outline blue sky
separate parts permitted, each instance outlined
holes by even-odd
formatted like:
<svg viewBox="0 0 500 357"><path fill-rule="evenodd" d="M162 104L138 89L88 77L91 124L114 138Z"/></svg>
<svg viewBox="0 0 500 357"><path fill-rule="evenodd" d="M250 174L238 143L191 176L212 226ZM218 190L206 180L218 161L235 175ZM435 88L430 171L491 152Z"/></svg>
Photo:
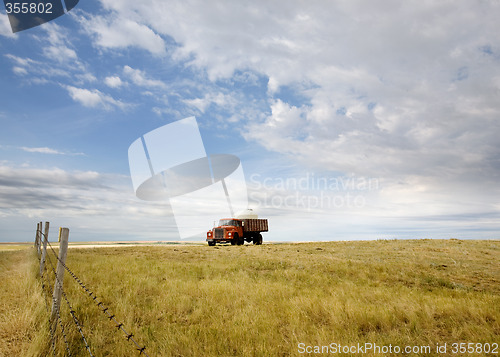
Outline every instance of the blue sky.
<svg viewBox="0 0 500 357"><path fill-rule="evenodd" d="M53 227L68 226L73 240L179 240L178 230L168 202L146 202L135 197L130 177L127 150L134 140L158 127L191 116L196 116L207 153L228 153L239 157L246 177L250 206L271 221L267 240L290 241L399 238L500 238L500 191L497 183L500 176L500 40L497 34L500 6L496 1L435 3L415 2L280 2L182 1L85 0L66 15L43 25L12 35L4 9L0 13L0 241L30 241L37 221L52 221ZM193 207L194 217L202 207Z"/></svg>

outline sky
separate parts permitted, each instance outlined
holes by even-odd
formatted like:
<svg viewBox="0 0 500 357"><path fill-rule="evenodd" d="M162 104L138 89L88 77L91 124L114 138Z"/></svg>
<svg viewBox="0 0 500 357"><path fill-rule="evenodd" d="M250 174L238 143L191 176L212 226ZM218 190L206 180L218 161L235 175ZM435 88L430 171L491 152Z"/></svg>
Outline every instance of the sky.
<svg viewBox="0 0 500 357"><path fill-rule="evenodd" d="M305 241L430 238L500 239L500 72L499 1L244 1L84 0L65 15L43 25L13 34L4 7L0 12L0 242L32 241L37 221L50 221L53 233L59 225L70 228L70 241L180 240L170 201L143 201L134 194L127 151L132 143L143 135L164 125L195 116L207 154L227 154L239 157L247 186L249 206L269 221L269 231L263 235L267 241ZM202 204L192 206L193 219L204 213ZM188 239L204 240L204 231Z"/></svg>

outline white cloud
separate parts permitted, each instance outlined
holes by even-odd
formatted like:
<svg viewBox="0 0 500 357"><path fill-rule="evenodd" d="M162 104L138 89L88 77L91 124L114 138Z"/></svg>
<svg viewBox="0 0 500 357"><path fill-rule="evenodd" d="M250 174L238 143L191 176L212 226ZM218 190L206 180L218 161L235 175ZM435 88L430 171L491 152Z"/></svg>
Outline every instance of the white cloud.
<svg viewBox="0 0 500 357"><path fill-rule="evenodd" d="M39 148L33 147L20 147L21 150L28 152L36 153L53 154L63 154L60 151L46 147L37 147Z"/></svg>
<svg viewBox="0 0 500 357"><path fill-rule="evenodd" d="M28 73L27 69L24 67L14 66L12 69L15 74L20 75L27 75Z"/></svg>
<svg viewBox="0 0 500 357"><path fill-rule="evenodd" d="M71 86L65 86L72 99L78 102L87 107L97 108L98 107L108 110L112 110L114 106L123 110L127 108L128 104L124 103L109 96L96 89L88 90L90 89L79 88Z"/></svg>
<svg viewBox="0 0 500 357"><path fill-rule="evenodd" d="M79 80L76 82L81 83L89 82L93 82L97 81L97 79L92 73L88 72L83 72L85 73L77 74L75 77Z"/></svg>
<svg viewBox="0 0 500 357"><path fill-rule="evenodd" d="M46 57L54 61L61 63L65 62L70 63L74 66L81 66L78 60L77 52L72 48L71 42L68 38L66 30L55 23L48 23L43 26L43 30L45 31L46 35L37 38L47 44L43 47L43 52Z"/></svg>
<svg viewBox="0 0 500 357"><path fill-rule="evenodd" d="M110 87L113 88L118 88L122 86L124 84L120 77L116 76L109 76L105 78L105 84Z"/></svg>
<svg viewBox="0 0 500 357"><path fill-rule="evenodd" d="M159 80L151 79L147 78L146 72L136 69L134 69L127 65L125 65L123 69L123 73L135 84L139 86L151 88L158 88L162 89L166 88L165 83Z"/></svg>
<svg viewBox="0 0 500 357"><path fill-rule="evenodd" d="M174 53L174 58L206 71L211 82L232 77L236 71L251 71L268 78L268 97L271 113L264 120L248 121L244 136L269 150L286 155L302 167L322 171L352 173L377 177L385 182L384 200L395 203L394 207L403 207L405 203L398 201L398 181L405 185L407 205L418 205L421 212L440 205L440 215L460 209L456 194L467 191L463 197L478 197L478 204L489 201L477 184L493 185L500 176L498 137L500 109L498 98L498 79L500 75L500 38L496 35L500 8L495 2L472 3L465 0L451 3L409 2L402 4L374 4L361 1L337 2L313 2L289 1L285 7L269 1L210 3L199 1L185 2L174 7L161 1L137 2L126 0L102 1L104 6L121 17L135 19L166 36L170 36L179 44ZM214 100L214 96L207 95L183 101L203 113ZM417 182L425 182L425 190L420 190ZM498 191L491 194L498 198Z"/></svg>
<svg viewBox="0 0 500 357"><path fill-rule="evenodd" d="M28 188L38 187L42 188L51 187L60 187L58 188L73 187L82 189L97 188L104 188L105 186L102 182L102 176L98 173L94 171L76 172L69 172L59 168L49 169L43 169L27 167L20 168L12 166L2 165L0 168L1 186L5 188L7 187Z"/></svg>
<svg viewBox="0 0 500 357"><path fill-rule="evenodd" d="M26 152L35 153L49 154L64 155L77 156L84 155L86 154L80 153L69 153L50 148L46 147L20 147L18 148Z"/></svg>
<svg viewBox="0 0 500 357"><path fill-rule="evenodd" d="M160 117L165 116L167 116L177 118L181 117L183 114L178 111L173 109L169 107L164 108L158 107L154 107L151 109L153 113Z"/></svg>
<svg viewBox="0 0 500 357"><path fill-rule="evenodd" d="M200 98L188 99L182 101L189 106L197 109L200 113L204 113L207 108L212 104L214 104L220 107L225 108L233 109L237 104L236 100L230 95L218 92L219 93L207 93L204 97Z"/></svg>
<svg viewBox="0 0 500 357"><path fill-rule="evenodd" d="M43 45L41 51L43 56L36 59L29 58L25 58L11 54L4 55L16 64L13 67L13 72L18 75L23 75L26 81L35 84L44 84L54 80L58 76L58 80L71 78L77 80L72 84L80 84L86 82L92 82L96 80L95 76L87 69L85 64L81 62L76 51L73 47L65 29L54 23L49 23L42 26L43 34L38 34L33 37ZM53 65L55 61L58 65Z"/></svg>
<svg viewBox="0 0 500 357"><path fill-rule="evenodd" d="M47 220L51 222L51 227L64 226L70 228L70 241L100 240L104 237L114 240L145 239L178 239L175 223L169 220L170 208L164 203L146 202L135 199L128 175L105 174L93 171L69 171L58 168L49 169L31 168L23 168L4 165L0 165L0 229L3 239L25 242L28 230L39 220ZM56 233L51 233L50 237L57 237ZM133 232L141 232L140 236Z"/></svg>
<svg viewBox="0 0 500 357"><path fill-rule="evenodd" d="M79 102L85 106L90 107L96 107L100 105L104 104L105 100L103 98L104 95L99 91L94 89L95 90L90 90L84 89L68 86L66 88L70 94L70 95L74 100Z"/></svg>
<svg viewBox="0 0 500 357"><path fill-rule="evenodd" d="M18 56L9 53L4 56L14 63L12 70L16 75L22 76L23 81L30 84L39 85L45 85L51 83L67 89L73 99L81 103L86 106L95 107L101 107L108 110L113 107L126 108L126 104L109 96L97 90L90 90L78 88L87 83L95 82L97 80L94 74L87 69L87 65L79 59L78 55L72 44L68 34L67 29L60 26L55 23L48 23L41 27L42 33L36 33L33 37L36 41L40 42L42 56L34 57L36 60L31 58Z"/></svg>
<svg viewBox="0 0 500 357"><path fill-rule="evenodd" d="M13 61L20 67L28 67L33 65L37 65L40 63L37 61L33 60L29 58L24 58L20 57L10 54L6 54L5 56Z"/></svg>
<svg viewBox="0 0 500 357"><path fill-rule="evenodd" d="M53 68L40 61L29 58L24 58L10 54L4 55L9 59L15 64L12 69L15 74L25 76L29 81L33 82L37 82L44 83L48 79L39 77L40 76L46 77L61 76L68 76L68 73L64 71L59 69Z"/></svg>
<svg viewBox="0 0 500 357"><path fill-rule="evenodd" d="M87 33L94 37L96 45L103 48L113 49L118 48L125 48L133 46L149 51L152 55L162 55L166 54L166 47L162 38L149 27L125 17L113 16L108 17L98 16L89 16L88 17L82 16L78 18Z"/></svg>
<svg viewBox="0 0 500 357"><path fill-rule="evenodd" d="M75 60L77 59L77 55L75 51L65 46L52 46L45 48L44 51L45 56L54 60L61 61L68 61Z"/></svg>

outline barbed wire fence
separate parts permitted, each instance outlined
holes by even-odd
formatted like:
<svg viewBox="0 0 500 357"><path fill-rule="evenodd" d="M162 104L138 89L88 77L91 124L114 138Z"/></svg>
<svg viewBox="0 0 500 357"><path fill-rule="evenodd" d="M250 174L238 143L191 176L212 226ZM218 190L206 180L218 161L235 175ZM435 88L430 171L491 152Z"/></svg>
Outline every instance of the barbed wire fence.
<svg viewBox="0 0 500 357"><path fill-rule="evenodd" d="M72 356L74 351L86 350L89 356L94 357L92 346L85 333L86 328L78 317L63 287L64 272L68 272L71 277L88 297L90 302L97 307L114 326L117 332L121 331L139 356L149 356L146 350L146 346L141 346L131 333L126 330L124 325L118 318L102 301L66 264L69 235L69 228L59 228L59 250L58 254L48 239L50 222L46 222L42 233L42 222L38 222L35 237L35 247L40 263L40 274L46 309L50 316L49 326L51 342L50 347L52 354L56 356L58 346L62 346L65 350L62 355ZM65 301L71 320L64 324L61 313L61 297ZM79 337L76 343L68 339L68 332L71 326L78 332ZM50 285L55 286L51 292Z"/></svg>

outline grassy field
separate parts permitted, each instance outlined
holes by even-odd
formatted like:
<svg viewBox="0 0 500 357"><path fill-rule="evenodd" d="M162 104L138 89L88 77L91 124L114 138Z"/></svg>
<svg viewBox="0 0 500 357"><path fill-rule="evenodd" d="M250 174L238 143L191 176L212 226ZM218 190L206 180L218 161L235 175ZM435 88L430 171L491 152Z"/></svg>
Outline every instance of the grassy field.
<svg viewBox="0 0 500 357"><path fill-rule="evenodd" d="M44 333L48 317L45 312L45 306L41 296L42 291L40 282L36 275L36 267L37 259L33 250L21 245L4 245L0 251L0 356L10 356L43 355L41 347L48 338Z"/></svg>
<svg viewBox="0 0 500 357"><path fill-rule="evenodd" d="M219 246L174 245L170 246L69 249L67 264L103 302L140 344L146 345L149 356L276 356L327 355L340 345L350 347L361 345L366 349L342 355L364 356L407 355L450 356L467 355L453 352L453 343L491 344L500 343L500 241L420 240L383 241ZM0 356L51 356L46 307L40 279L36 277L37 258L32 249L0 252ZM65 289L95 356L138 356L136 349L73 280L66 274ZM72 356L88 356L64 302L61 310ZM56 343L62 357L66 348L60 338ZM447 353L437 353L436 348L446 343ZM325 354L300 352L314 351L315 346ZM417 353L403 353L406 346ZM380 350L368 350L368 342ZM471 355L499 355L495 354L477 353Z"/></svg>

